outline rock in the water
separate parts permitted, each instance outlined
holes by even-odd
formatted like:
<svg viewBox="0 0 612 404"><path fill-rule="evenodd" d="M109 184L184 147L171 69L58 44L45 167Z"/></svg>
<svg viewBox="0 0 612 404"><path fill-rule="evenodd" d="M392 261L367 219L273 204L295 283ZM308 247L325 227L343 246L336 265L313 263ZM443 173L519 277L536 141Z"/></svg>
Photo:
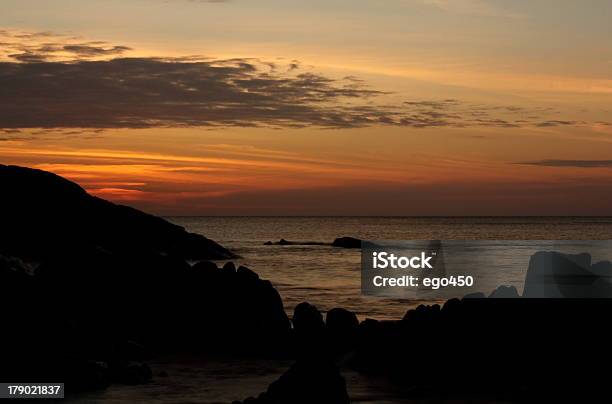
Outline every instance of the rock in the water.
<svg viewBox="0 0 612 404"><path fill-rule="evenodd" d="M242 280L246 282L257 282L259 279L259 275L250 269L246 267L242 266L240 266L237 270L238 279Z"/></svg>
<svg viewBox="0 0 612 404"><path fill-rule="evenodd" d="M330 360L308 360L304 359L297 362L276 381L271 384L266 392L261 394L258 398L249 398L242 402L245 404L349 404L350 400L347 392L345 380L340 374L337 368Z"/></svg>
<svg viewBox="0 0 612 404"><path fill-rule="evenodd" d="M326 322L327 332L333 353L341 353L350 351L355 347L357 332L359 326L359 322L356 315L350 311L342 308L335 308L326 313Z"/></svg>
<svg viewBox="0 0 612 404"><path fill-rule="evenodd" d="M231 273L236 273L236 267L234 263L230 261L225 264L222 269L224 272Z"/></svg>
<svg viewBox="0 0 612 404"><path fill-rule="evenodd" d="M515 286L508 286L502 285L495 289L489 296L489 298L518 298L520 297L517 290Z"/></svg>
<svg viewBox="0 0 612 404"><path fill-rule="evenodd" d="M335 333L344 334L348 334L352 333L356 330L359 325L359 322L356 315L352 312L346 309L342 308L335 308L327 312L326 319L326 324L329 331Z"/></svg>
<svg viewBox="0 0 612 404"><path fill-rule="evenodd" d="M327 355L325 340L326 342L326 335L325 324L322 315L316 307L306 302L297 305L294 311L292 322L296 338L295 345L295 349L298 357L310 357Z"/></svg>
<svg viewBox="0 0 612 404"><path fill-rule="evenodd" d="M200 261L195 264L194 264L192 268L193 270L198 271L202 273L209 274L215 273L218 269L217 265L213 262L209 261Z"/></svg>
<svg viewBox="0 0 612 404"><path fill-rule="evenodd" d="M321 313L315 306L305 302L304 302L297 305L294 311L292 322L295 330L298 332L311 334L320 332L324 330L325 326Z"/></svg>
<svg viewBox="0 0 612 404"><path fill-rule="evenodd" d="M362 240L351 237L340 237L342 238L337 238L333 241L332 246L335 247L353 249L360 249L361 247L361 241Z"/></svg>
<svg viewBox="0 0 612 404"><path fill-rule="evenodd" d="M473 292L475 293L470 293L464 296L463 298L466 299L479 299L486 298L486 296L484 293L480 292Z"/></svg>
<svg viewBox="0 0 612 404"><path fill-rule="evenodd" d="M296 245L329 245L329 243L320 242L314 241L289 241L283 238L281 238L278 242L274 242L270 241L265 242L264 245L270 246L273 245L283 246Z"/></svg>
<svg viewBox="0 0 612 404"><path fill-rule="evenodd" d="M556 252L538 252L531 257L524 285L523 298L607 298L612 297L612 279L604 268L608 268L606 264L598 263L591 266L591 256L585 253L581 254L564 254Z"/></svg>

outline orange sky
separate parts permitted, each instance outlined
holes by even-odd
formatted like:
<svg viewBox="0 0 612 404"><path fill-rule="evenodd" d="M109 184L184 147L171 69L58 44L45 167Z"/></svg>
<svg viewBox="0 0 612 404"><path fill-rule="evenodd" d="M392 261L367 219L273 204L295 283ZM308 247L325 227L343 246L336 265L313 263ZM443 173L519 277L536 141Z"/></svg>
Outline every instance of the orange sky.
<svg viewBox="0 0 612 404"><path fill-rule="evenodd" d="M142 2L132 0L102 9L81 5L78 13L59 0L53 15L43 6L36 10L24 3L9 1L0 7L0 82L5 90L0 95L0 162L46 169L78 182L93 194L160 214L185 215L599 215L612 215L612 68L612 44L602 18L563 2L555 19L545 14L543 5L517 2L512 10L495 1L394 1L383 4L365 0L352 10L343 0L306 12L300 6L263 1L258 9L239 1L217 4L183 1L154 3L148 10ZM609 13L612 8L598 2L599 12ZM414 22L409 30L397 13ZM110 12L124 10L114 23ZM561 26L576 33L568 40ZM354 30L368 20L367 31ZM285 24L271 17L288 18Z"/></svg>

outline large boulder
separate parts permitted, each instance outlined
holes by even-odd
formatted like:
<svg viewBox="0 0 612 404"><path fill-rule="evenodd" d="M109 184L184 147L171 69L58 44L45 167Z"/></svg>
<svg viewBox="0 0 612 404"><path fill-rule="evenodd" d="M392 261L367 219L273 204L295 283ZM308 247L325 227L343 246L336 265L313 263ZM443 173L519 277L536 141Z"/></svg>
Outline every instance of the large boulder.
<svg viewBox="0 0 612 404"><path fill-rule="evenodd" d="M331 345L332 353L337 354L348 352L354 349L359 325L359 321L354 313L348 310L341 308L335 308L327 312L326 317L326 321L327 333L330 345Z"/></svg>
<svg viewBox="0 0 612 404"><path fill-rule="evenodd" d="M514 286L501 285L496 289L489 295L489 298L518 298L520 297L517 290Z"/></svg>
<svg viewBox="0 0 612 404"><path fill-rule="evenodd" d="M304 302L297 305L295 308L292 320L295 337L295 344L294 348L298 357L314 357L327 355L326 334L325 324L322 316L319 310L314 305Z"/></svg>
<svg viewBox="0 0 612 404"><path fill-rule="evenodd" d="M295 307L292 321L294 329L299 333L310 334L316 334L324 331L325 325L322 315L316 307L306 302L302 302Z"/></svg>
<svg viewBox="0 0 612 404"><path fill-rule="evenodd" d="M590 255L586 253L578 254L567 254L542 251L534 254L530 259L528 270L526 276L523 294L524 298L612 298L612 265L608 262L600 262L592 265Z"/></svg>

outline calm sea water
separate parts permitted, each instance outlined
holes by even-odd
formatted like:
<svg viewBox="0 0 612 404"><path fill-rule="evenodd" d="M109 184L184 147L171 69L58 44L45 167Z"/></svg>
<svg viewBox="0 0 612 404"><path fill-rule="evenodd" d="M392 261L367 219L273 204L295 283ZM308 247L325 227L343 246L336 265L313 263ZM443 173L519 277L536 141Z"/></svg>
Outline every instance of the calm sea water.
<svg viewBox="0 0 612 404"><path fill-rule="evenodd" d="M360 296L360 251L321 246L264 246L265 241L277 241L281 238L292 241L332 242L337 237L348 236L372 240L612 240L612 217L481 217L477 218L455 217L416 218L412 217L172 217L168 220L185 227L189 231L202 234L231 249L242 257L238 262L249 267L274 284L281 294L286 310L290 315L298 303L308 301L323 311L336 307L344 307L357 313L360 318L395 319L401 318L407 309L422 302L415 300L387 299ZM522 245L518 243L521 254L517 254L502 244L498 248L496 263L501 267L526 268L530 251L538 251L537 244ZM504 283L516 283L515 278ZM542 250L549 245L543 243ZM595 257L602 259L611 257Z"/></svg>

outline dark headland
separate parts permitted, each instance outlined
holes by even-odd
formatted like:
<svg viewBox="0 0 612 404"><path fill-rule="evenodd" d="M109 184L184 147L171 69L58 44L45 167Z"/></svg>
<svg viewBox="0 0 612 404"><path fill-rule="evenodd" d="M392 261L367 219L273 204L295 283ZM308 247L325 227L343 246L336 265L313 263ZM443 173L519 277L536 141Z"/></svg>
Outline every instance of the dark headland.
<svg viewBox="0 0 612 404"><path fill-rule="evenodd" d="M285 313L280 296L269 281L263 280L252 270L232 264L233 253L213 241L154 216L91 196L76 184L48 172L0 164L1 207L0 212L0 300L4 324L0 339L3 357L0 363L0 381L65 382L68 395L83 390L107 388L111 383L144 384L153 377L146 360L164 353L180 353L203 357L254 357L294 359L295 364L257 398L248 398L243 403L318 403L341 404L350 402L341 370L344 366L395 383L407 398L472 398L481 401L543 401L574 398L584 401L599 394L609 395L607 389L612 352L610 345L610 299L453 299L442 305L421 306L396 321L358 320L354 314L339 307L324 315L307 302L296 306L291 320Z"/></svg>

